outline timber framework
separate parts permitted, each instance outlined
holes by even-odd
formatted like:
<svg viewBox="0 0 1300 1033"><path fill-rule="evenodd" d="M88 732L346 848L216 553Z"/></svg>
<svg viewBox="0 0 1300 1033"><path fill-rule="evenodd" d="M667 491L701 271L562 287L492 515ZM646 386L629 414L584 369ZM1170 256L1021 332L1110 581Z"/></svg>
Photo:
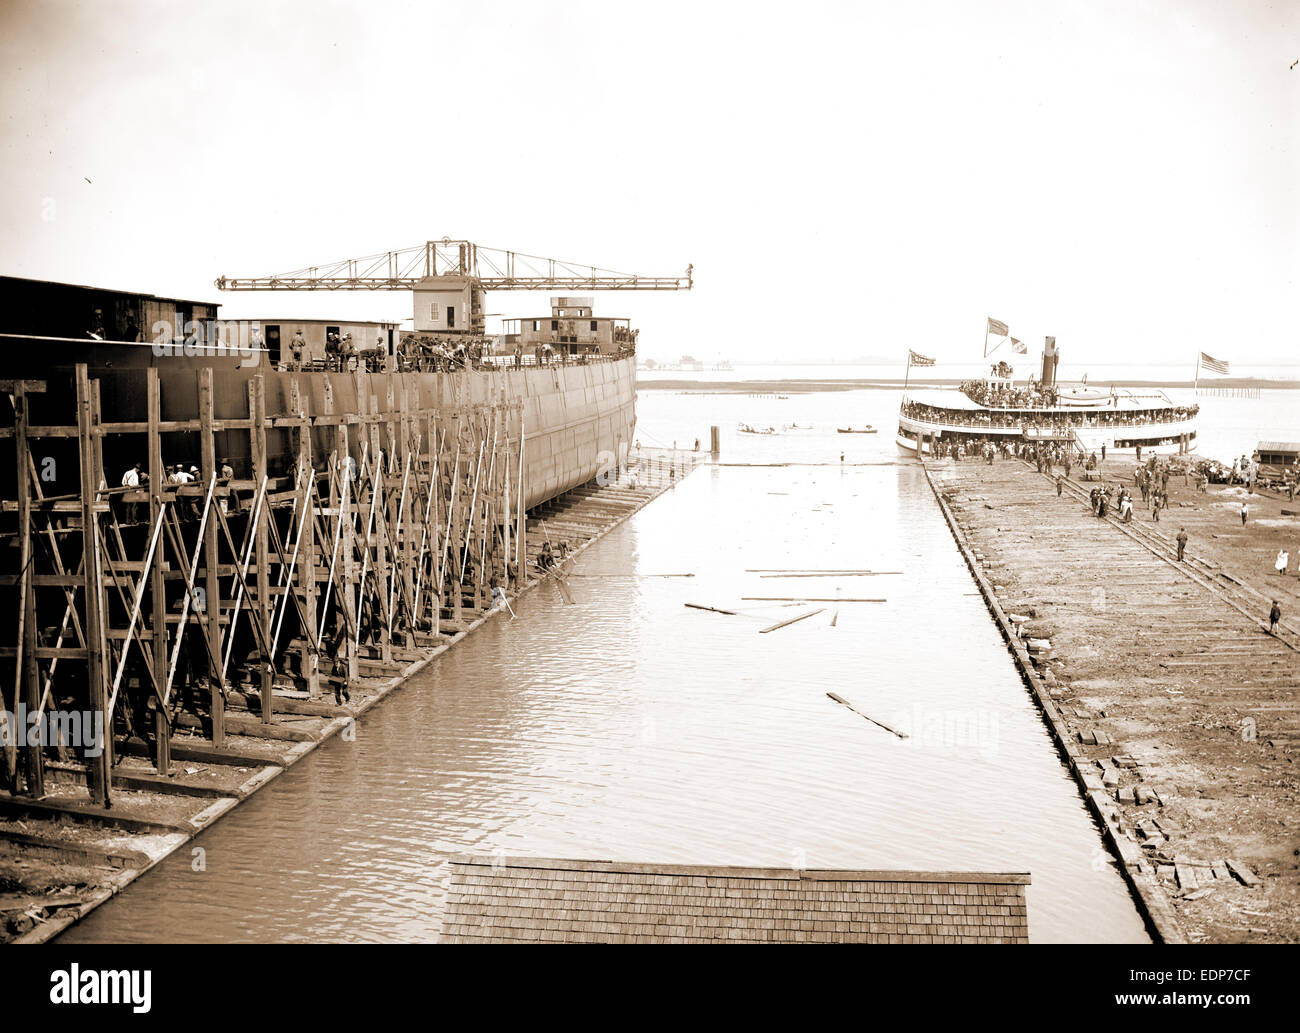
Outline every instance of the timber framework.
<svg viewBox="0 0 1300 1033"><path fill-rule="evenodd" d="M232 728L276 726L278 712L301 712L302 702L344 693L366 668L442 644L443 628L460 629L491 609L494 586L510 592L529 568L524 466L528 441L522 404L500 393L484 401L434 405L396 378L356 371L355 399L339 399L332 381L313 394L304 374L269 392L262 374L247 379L245 398L215 400L212 367L166 374L166 393L190 392L181 407L197 418L163 420L163 383L156 368L133 370L148 399L145 421L120 419L112 376L92 379L84 363L68 375L0 383L12 406L12 425L0 429L13 443L15 489L4 491L0 547L8 551L3 578L5 619L0 654L4 744L0 783L16 795L45 796L47 755L85 767L92 803L112 806L114 731L125 748L147 750L159 772L170 770L170 736L177 727L197 729L219 750ZM101 732L67 721L68 714L103 715ZM193 456L197 474L190 482L168 474Z"/></svg>

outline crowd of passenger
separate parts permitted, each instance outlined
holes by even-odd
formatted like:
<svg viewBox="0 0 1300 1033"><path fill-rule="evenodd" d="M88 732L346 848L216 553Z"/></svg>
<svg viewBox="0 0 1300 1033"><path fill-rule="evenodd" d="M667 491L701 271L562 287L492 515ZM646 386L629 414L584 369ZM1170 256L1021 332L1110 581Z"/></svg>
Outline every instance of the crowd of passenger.
<svg viewBox="0 0 1300 1033"><path fill-rule="evenodd" d="M1016 387L1012 384L983 380L964 381L960 386L960 390L973 400L980 404L998 408L1011 408L1028 409L1055 406L1058 393L1054 387L1041 387L1032 383L1025 387Z"/></svg>
<svg viewBox="0 0 1300 1033"><path fill-rule="evenodd" d="M1199 412L1199 406L1177 406L1143 410L1059 412L1047 413L1031 411L996 413L944 408L905 399L899 411L906 417L932 423L979 428L1019 430L1028 427L1039 430L1066 433L1073 428L1120 427L1166 423L1191 419Z"/></svg>

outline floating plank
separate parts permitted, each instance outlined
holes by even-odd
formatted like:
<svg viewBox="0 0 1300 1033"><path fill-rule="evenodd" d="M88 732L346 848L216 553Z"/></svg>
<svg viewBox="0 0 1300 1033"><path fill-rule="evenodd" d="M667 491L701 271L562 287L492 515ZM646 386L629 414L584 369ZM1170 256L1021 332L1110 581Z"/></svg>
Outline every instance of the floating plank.
<svg viewBox="0 0 1300 1033"><path fill-rule="evenodd" d="M735 611L711 607L699 604L685 603L685 607L728 615L737 615Z"/></svg>
<svg viewBox="0 0 1300 1033"><path fill-rule="evenodd" d="M742 601L798 602L840 602L883 603L888 600L881 598L849 598L827 597L812 597L802 596L800 597L742 597Z"/></svg>
<svg viewBox="0 0 1300 1033"><path fill-rule="evenodd" d="M819 608L788 619L763 629L760 629L760 634L765 634L824 612L824 608Z"/></svg>
<svg viewBox="0 0 1300 1033"><path fill-rule="evenodd" d="M812 578L823 578L861 576L871 576L902 575L902 571L834 571L836 572L790 573L771 573L759 575L763 579Z"/></svg>
<svg viewBox="0 0 1300 1033"><path fill-rule="evenodd" d="M907 734L899 731L865 714L834 692L827 692L827 696L870 722L900 738L908 738Z"/></svg>

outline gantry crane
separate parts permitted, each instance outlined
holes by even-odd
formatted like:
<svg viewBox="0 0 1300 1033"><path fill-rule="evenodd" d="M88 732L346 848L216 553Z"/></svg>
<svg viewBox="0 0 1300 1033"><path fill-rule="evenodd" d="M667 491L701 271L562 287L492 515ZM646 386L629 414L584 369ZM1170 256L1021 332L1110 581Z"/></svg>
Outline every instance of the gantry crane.
<svg viewBox="0 0 1300 1033"><path fill-rule="evenodd" d="M460 294L466 302L460 331L483 333L483 293L488 290L535 291L549 289L578 290L689 290L693 285L693 266L688 265L683 276L651 277L481 246L469 241L444 238L413 247L262 277L219 277L214 284L224 291L311 290L412 290L415 294L416 328L421 330L421 294L432 297L436 305Z"/></svg>
<svg viewBox="0 0 1300 1033"><path fill-rule="evenodd" d="M412 247L264 277L220 277L214 282L220 290L376 290L414 289L425 278L440 276L462 276L476 281L486 290L537 290L555 288L586 290L681 290L693 287L691 265L681 277L649 277L482 246L467 241L444 239ZM480 263L490 271L485 275L480 268ZM545 272L533 263L544 263Z"/></svg>

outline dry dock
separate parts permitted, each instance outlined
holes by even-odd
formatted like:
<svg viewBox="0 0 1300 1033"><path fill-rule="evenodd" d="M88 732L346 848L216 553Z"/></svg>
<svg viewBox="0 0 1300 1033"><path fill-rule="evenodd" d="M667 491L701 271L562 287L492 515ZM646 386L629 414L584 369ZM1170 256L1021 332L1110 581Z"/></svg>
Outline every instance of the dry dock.
<svg viewBox="0 0 1300 1033"><path fill-rule="evenodd" d="M329 738L352 735L355 720L440 655L489 620L502 618L503 610L478 615L467 609L468 623L442 620L437 643L424 650L393 650L394 662L362 661L362 677L350 685L351 700L342 705L277 693L274 722L262 723L255 698L232 691L225 717L227 735L219 750L200 734L175 734L171 740L172 774L161 776L140 749L113 768L113 806L109 809L92 805L82 767L49 763L46 796L38 800L0 794L0 942L44 942L114 895ZM708 454L639 448L630 459L639 473L602 487L593 482L572 490L529 512L527 526L529 553L536 556L545 540L566 551L558 576L591 544L667 490ZM556 580L557 574L540 575L535 569L511 599Z"/></svg>
<svg viewBox="0 0 1300 1033"><path fill-rule="evenodd" d="M1131 461L1103 463L1102 482L1127 485L1138 501L1132 524L1092 515L1085 483L1067 482L1059 498L1052 478L1019 460L928 462L928 476L961 548L1088 802L1102 823L1156 937L1170 942L1294 941L1300 938L1300 704L1296 696L1300 619L1300 579L1295 573L1300 534L1300 505L1278 495L1213 484L1202 494L1180 477L1170 480L1171 501L1158 523L1142 510ZM1273 561L1281 547L1292 553L1289 577L1274 574ZM1277 636L1268 633L1268 611L1277 598L1284 615ZM1190 537L1186 558L1178 563L1174 539L1183 526ZM1249 508L1245 526L1238 515L1243 499Z"/></svg>

